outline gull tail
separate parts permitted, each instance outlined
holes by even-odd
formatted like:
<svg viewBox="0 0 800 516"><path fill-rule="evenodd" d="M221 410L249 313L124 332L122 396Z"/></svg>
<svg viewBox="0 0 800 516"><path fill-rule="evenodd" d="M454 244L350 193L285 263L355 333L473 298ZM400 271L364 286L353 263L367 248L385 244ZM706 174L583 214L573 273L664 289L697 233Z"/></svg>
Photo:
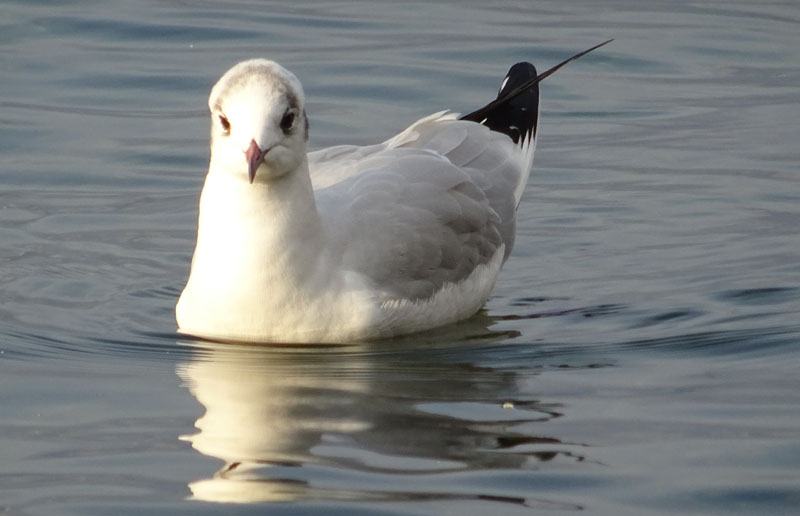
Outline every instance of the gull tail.
<svg viewBox="0 0 800 516"><path fill-rule="evenodd" d="M568 63L612 41L608 40L577 54L538 75L534 66L526 62L517 63L511 67L502 84L496 99L459 119L481 123L494 131L508 135L521 149L521 165L523 172L520 182L515 192L516 201L519 202L530 172L538 134L539 106L539 90L538 83Z"/></svg>

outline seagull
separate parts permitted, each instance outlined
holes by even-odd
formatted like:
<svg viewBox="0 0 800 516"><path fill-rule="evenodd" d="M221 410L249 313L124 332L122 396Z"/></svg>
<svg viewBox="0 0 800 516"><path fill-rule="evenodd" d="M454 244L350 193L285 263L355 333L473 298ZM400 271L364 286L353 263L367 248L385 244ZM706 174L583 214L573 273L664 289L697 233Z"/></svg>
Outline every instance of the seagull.
<svg viewBox="0 0 800 516"><path fill-rule="evenodd" d="M575 55L538 76L533 64L522 62L511 67L493 101L464 116L445 111L426 116L385 142L367 146L342 145L307 153L309 130L303 87L295 75L274 61L257 58L238 63L225 73L211 90L209 101L211 115L210 164L200 198L197 240L188 280L175 309L180 333L219 341L290 343L341 343L398 336L427 330L469 318L484 305L515 242L515 214L528 179L538 138L539 82L567 63L612 41L608 41Z"/></svg>

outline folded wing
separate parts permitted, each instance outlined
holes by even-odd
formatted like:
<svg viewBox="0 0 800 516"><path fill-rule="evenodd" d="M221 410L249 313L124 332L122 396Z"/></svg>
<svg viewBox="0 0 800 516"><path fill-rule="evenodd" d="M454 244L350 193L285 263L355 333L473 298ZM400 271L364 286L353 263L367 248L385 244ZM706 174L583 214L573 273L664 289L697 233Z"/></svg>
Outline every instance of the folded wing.
<svg viewBox="0 0 800 516"><path fill-rule="evenodd" d="M505 260L514 244L514 215L520 183L527 178L528 160L510 138L473 122L456 119L456 115L439 113L419 121L389 141L369 147L340 146L309 154L309 165L321 217L326 224L332 251L346 269L365 275L389 298L426 299L447 283L462 281L479 265L487 263L501 249Z"/></svg>

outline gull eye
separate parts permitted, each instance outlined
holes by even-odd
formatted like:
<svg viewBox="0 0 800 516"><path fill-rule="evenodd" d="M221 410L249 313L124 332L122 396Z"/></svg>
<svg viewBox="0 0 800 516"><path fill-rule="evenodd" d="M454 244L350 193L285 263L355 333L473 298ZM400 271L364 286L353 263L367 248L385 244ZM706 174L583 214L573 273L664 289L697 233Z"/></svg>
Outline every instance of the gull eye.
<svg viewBox="0 0 800 516"><path fill-rule="evenodd" d="M223 115L219 115L218 118L221 127L223 132L225 135L229 135L230 133L231 126L230 122L227 117Z"/></svg>
<svg viewBox="0 0 800 516"><path fill-rule="evenodd" d="M293 108L286 111L283 116L280 122L280 127L284 134L289 134L293 128L295 124L297 112L296 109Z"/></svg>

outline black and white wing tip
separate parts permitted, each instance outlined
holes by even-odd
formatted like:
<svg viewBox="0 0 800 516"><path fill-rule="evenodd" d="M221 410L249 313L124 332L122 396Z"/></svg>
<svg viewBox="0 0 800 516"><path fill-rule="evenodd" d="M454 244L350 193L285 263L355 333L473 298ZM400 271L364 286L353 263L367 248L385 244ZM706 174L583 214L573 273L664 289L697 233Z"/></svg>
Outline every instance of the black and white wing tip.
<svg viewBox="0 0 800 516"><path fill-rule="evenodd" d="M539 110L539 84L534 84L506 102L499 105L489 113L481 123L494 131L503 133L509 136L515 143L523 146L536 136ZM496 99L501 99L538 76L536 69L530 62L520 62L511 67L503 81Z"/></svg>
<svg viewBox="0 0 800 516"><path fill-rule="evenodd" d="M461 117L462 120L468 120L483 124L493 130L507 135L516 143L523 147L527 147L537 137L539 106L539 92L538 83L552 74L566 64L614 40L611 39L577 54L538 75L534 66L526 62L517 63L510 68L502 84L496 99L481 108Z"/></svg>

